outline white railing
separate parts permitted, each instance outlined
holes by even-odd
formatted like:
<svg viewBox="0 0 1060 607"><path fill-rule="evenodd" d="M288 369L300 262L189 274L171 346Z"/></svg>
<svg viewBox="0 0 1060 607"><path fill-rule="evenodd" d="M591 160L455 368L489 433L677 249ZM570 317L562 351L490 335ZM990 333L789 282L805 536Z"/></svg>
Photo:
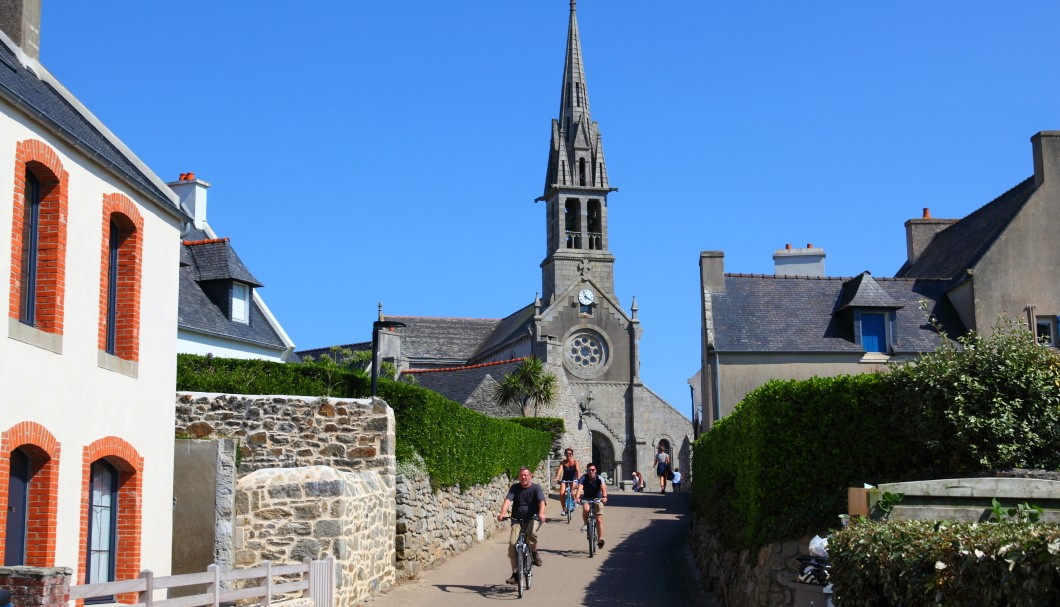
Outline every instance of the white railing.
<svg viewBox="0 0 1060 607"><path fill-rule="evenodd" d="M86 599L134 593L138 593L138 602L131 607L219 607L221 603L259 599L256 603L267 607L272 604L274 597L298 592L314 601L315 607L333 607L335 591L333 557L318 561L307 559L302 564L288 565L274 565L267 560L257 567L246 569L224 569L216 565L209 565L207 572L160 577L155 577L151 571L142 571L137 579L73 586L70 590L70 599ZM168 599L154 599L155 591L201 585L208 585L205 593ZM259 579L258 585L227 591L223 583ZM302 576L296 581L273 582L274 576Z"/></svg>

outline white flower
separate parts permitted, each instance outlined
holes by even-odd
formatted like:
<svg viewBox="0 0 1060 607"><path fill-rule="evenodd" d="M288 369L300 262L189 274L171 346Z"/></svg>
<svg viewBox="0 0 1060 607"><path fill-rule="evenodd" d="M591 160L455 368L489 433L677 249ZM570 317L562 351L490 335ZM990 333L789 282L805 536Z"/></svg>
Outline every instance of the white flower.
<svg viewBox="0 0 1060 607"><path fill-rule="evenodd" d="M974 553L978 559L980 559L984 558L985 554L985 553L978 549L974 549Z"/></svg>
<svg viewBox="0 0 1060 607"><path fill-rule="evenodd" d="M935 564L935 568L938 570L943 570L947 568L946 564L938 560Z"/></svg>

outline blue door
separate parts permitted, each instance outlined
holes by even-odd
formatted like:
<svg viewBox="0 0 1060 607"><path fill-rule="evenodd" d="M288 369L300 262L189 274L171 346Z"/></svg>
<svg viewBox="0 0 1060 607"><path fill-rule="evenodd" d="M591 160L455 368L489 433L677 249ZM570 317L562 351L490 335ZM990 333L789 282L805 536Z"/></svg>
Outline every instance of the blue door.
<svg viewBox="0 0 1060 607"><path fill-rule="evenodd" d="M887 347L885 325L885 318L883 314L875 313L861 313L862 342L865 352L887 353Z"/></svg>

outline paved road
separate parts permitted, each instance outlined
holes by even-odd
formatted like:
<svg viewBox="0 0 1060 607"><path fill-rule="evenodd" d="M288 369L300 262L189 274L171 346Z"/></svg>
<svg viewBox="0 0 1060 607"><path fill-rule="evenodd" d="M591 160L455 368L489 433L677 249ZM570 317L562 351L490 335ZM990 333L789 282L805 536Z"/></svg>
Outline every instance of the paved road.
<svg viewBox="0 0 1060 607"><path fill-rule="evenodd" d="M688 535L690 500L688 494L653 494L616 491L610 493L605 512L605 548L590 560L585 535L579 531L580 522L559 521L558 497L553 493L549 502L549 522L541 528L539 550L544 562L542 568L535 568L532 586L522 599L534 604L560 607L576 605L608 607L668 605L706 607L717 605L711 598L700 594L689 577L693 575L685 541ZM507 533L502 533L484 542L386 593L365 603L365 607L472 607L478 605L496 605L498 601L518 601L515 587L504 583L510 572L507 556Z"/></svg>

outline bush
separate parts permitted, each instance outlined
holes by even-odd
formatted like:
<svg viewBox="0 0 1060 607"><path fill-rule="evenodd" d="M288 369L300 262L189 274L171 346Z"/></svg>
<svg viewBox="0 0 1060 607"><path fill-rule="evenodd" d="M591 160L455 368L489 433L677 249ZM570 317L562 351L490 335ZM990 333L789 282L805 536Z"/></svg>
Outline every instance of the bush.
<svg viewBox="0 0 1060 607"><path fill-rule="evenodd" d="M717 528L721 541L731 548L757 547L770 542L824 532L836 522L836 514L846 511L847 486L892 479L897 474L895 445L879 434L885 420L875 416L880 410L868 406L885 386L880 375L871 374L793 381L772 381L749 393L732 414L723 419L697 441L693 450L693 493L697 506Z"/></svg>
<svg viewBox="0 0 1060 607"><path fill-rule="evenodd" d="M913 363L900 366L887 377L892 393L890 409L902 442L924 446L919 451L924 457L908 464L917 468L957 473L999 468L1029 468L1060 469L1060 358L1054 349L1039 345L1017 320L1001 317L989 338L976 333L960 338L957 348L946 342L935 352L921 356Z"/></svg>
<svg viewBox="0 0 1060 607"><path fill-rule="evenodd" d="M467 486L487 482L504 471L512 475L522 466L534 467L547 456L552 441L551 434L507 421L484 416L425 388L380 378L378 388L379 395L395 410L396 432L396 456L399 462L416 462L421 458L434 486ZM366 398L370 396L370 379L364 372L351 370L333 362L306 364L286 364L267 361L217 358L183 354L178 356L178 390L239 394L276 394L306 396L333 396L343 398Z"/></svg>
<svg viewBox="0 0 1060 607"><path fill-rule="evenodd" d="M561 438L565 431L565 421L561 418L518 417L513 418L506 418L512 422L518 424L524 427L549 433L552 439L553 445L556 445Z"/></svg>
<svg viewBox="0 0 1060 607"><path fill-rule="evenodd" d="M837 605L855 605L861 607L888 607L894 605L946 605L958 607L978 607L982 605L1049 606L1060 604L1060 525L1004 522L983 524L921 521L863 521L831 535L828 548L832 564L831 574Z"/></svg>

